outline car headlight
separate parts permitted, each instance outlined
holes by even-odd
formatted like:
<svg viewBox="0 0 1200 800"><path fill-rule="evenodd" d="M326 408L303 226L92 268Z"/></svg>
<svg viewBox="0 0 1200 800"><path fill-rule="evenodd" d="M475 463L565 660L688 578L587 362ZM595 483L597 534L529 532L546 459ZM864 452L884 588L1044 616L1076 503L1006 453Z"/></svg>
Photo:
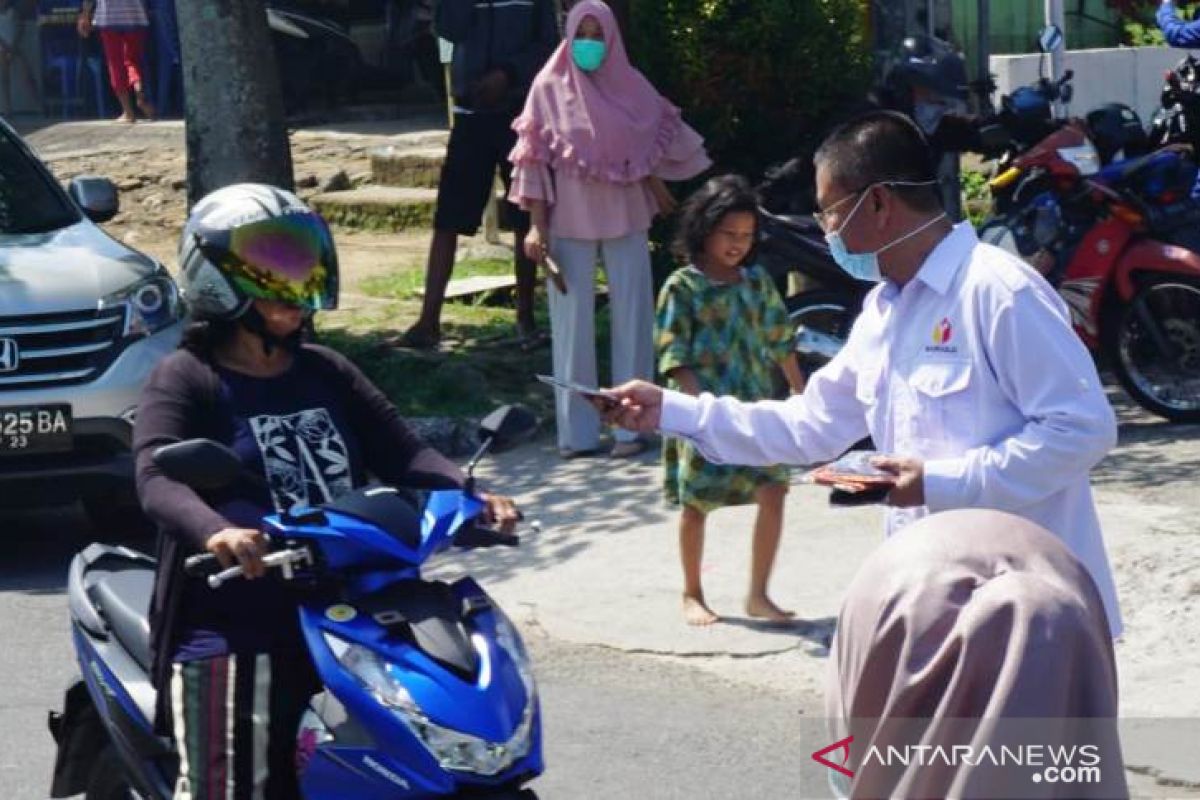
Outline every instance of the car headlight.
<svg viewBox="0 0 1200 800"><path fill-rule="evenodd" d="M180 320L183 315L183 307L176 284L161 266L155 273L122 290L102 299L100 305L101 309L125 305L129 308L126 318L125 337L146 336L157 332Z"/></svg>
<svg viewBox="0 0 1200 800"><path fill-rule="evenodd" d="M400 670L369 649L324 632L325 642L340 663L382 704L389 708L409 729L444 769L493 777L509 768L517 760L527 755L531 749L533 722L536 704L532 693L527 691L527 703L520 722L510 739L502 743L493 742L437 724L423 712L399 679ZM475 641L477 649L486 646L481 637Z"/></svg>

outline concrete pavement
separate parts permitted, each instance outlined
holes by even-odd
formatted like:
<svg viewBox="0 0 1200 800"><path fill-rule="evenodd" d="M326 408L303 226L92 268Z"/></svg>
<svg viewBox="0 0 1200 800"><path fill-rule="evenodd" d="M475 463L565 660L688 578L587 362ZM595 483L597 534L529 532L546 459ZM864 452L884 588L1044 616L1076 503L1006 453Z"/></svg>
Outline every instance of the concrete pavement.
<svg viewBox="0 0 1200 800"><path fill-rule="evenodd" d="M754 506L721 510L711 518L703 573L709 603L727 620L709 628L689 628L681 620L676 513L662 502L657 451L628 462L593 459L562 461L548 441L496 457L485 469L485 479L494 489L517 496L528 516L543 523L542 533L526 533L521 549L457 554L437 566L446 573L469 570L520 623L537 626L553 639L676 660L734 681L809 699L823 692L828 642L846 585L883 534L880 509L831 509L824 489L795 484L787 502L784 538L773 581L774 599L799 614L796 625L783 628L752 622L741 613L747 582ZM1144 414L1115 391L1112 397L1122 419L1122 444L1094 473L1097 502L1128 628L1117 648L1124 718L1186 718L1200 733L1200 664L1194 655L1200 628L1200 531L1195 521L1200 505L1193 481L1200 463L1200 429L1168 425ZM1132 740L1126 745L1130 763L1162 777L1200 786L1200 742L1168 754Z"/></svg>

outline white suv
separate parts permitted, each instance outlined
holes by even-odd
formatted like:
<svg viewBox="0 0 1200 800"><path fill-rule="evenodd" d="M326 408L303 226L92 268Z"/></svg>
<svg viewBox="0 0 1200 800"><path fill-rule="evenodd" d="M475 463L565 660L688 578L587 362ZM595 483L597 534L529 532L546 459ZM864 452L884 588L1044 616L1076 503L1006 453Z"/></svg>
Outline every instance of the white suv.
<svg viewBox="0 0 1200 800"><path fill-rule="evenodd" d="M181 332L183 308L174 282L162 264L114 240L95 224L112 218L118 211L117 191L109 180L77 177L66 192L11 128L0 119L0 506L55 504L81 498L95 521L110 524L117 509L133 502L131 435L139 390L157 361L176 347Z"/></svg>

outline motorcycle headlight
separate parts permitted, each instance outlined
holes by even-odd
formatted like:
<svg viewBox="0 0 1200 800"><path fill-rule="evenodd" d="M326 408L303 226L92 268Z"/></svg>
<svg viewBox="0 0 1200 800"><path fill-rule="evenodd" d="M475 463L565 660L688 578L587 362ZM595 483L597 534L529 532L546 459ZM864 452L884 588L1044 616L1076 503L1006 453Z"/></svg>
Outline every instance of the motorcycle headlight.
<svg viewBox="0 0 1200 800"><path fill-rule="evenodd" d="M531 705L536 695L536 686L533 676L531 662L520 635L507 616L496 607L496 636L497 644L510 656L517 668Z"/></svg>
<svg viewBox="0 0 1200 800"><path fill-rule="evenodd" d="M409 729L444 769L493 777L509 768L517 760L528 754L531 748L535 702L532 694L527 692L527 703L520 722L510 739L502 743L493 742L437 724L423 712L399 679L400 670L369 649L325 633L324 638L331 651L339 661L382 704L389 708ZM477 649L487 645L479 637L475 642Z"/></svg>
<svg viewBox="0 0 1200 800"><path fill-rule="evenodd" d="M154 274L102 299L100 303L101 309L124 305L128 307L124 334L129 337L146 336L157 332L180 320L184 313L177 286L164 269L160 267Z"/></svg>

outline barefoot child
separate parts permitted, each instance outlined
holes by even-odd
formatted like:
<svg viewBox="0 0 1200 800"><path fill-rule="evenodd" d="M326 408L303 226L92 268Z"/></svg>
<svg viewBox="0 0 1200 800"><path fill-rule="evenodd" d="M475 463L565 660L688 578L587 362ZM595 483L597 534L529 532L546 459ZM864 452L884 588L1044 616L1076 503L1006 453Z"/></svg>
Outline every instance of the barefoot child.
<svg viewBox="0 0 1200 800"><path fill-rule="evenodd" d="M803 381L794 354L786 309L768 273L759 266L747 265L757 234L757 199L745 179L734 175L710 179L684 206L675 248L678 256L691 262L671 275L661 291L658 304L657 365L672 387L694 395L706 392L754 401L773 396L776 368L781 368L793 393L803 390ZM706 604L700 578L706 518L711 511L728 505L758 504L752 549L751 581L745 609L748 616L783 622L793 615L777 607L767 595L767 585L780 540L788 474L786 467L755 468L715 465L704 460L691 443L669 438L663 447L667 501L681 506L680 543L685 585L683 599L685 620L692 625L708 625L720 619Z"/></svg>

